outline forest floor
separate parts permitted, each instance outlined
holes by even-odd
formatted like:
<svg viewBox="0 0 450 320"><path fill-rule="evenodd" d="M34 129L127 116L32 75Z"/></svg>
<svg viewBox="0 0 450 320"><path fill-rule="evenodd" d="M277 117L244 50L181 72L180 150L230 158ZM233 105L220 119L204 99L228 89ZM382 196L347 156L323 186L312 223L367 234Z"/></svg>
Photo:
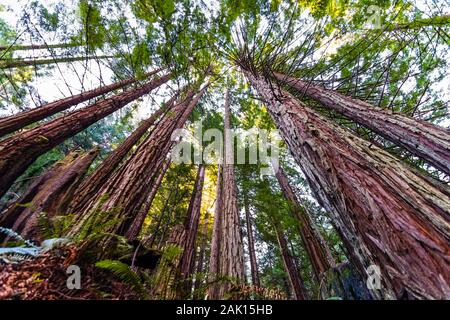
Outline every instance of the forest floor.
<svg viewBox="0 0 450 320"><path fill-rule="evenodd" d="M68 277L67 268L71 265L77 265L78 252L76 248L72 246L45 253L32 260L27 260L17 264L12 264L0 265L0 299L52 300L76 300L119 299L123 300L132 299L139 299L139 296L128 286L121 282L116 280L108 273L92 265L88 265L80 266L82 280L80 289L69 289L67 282Z"/></svg>

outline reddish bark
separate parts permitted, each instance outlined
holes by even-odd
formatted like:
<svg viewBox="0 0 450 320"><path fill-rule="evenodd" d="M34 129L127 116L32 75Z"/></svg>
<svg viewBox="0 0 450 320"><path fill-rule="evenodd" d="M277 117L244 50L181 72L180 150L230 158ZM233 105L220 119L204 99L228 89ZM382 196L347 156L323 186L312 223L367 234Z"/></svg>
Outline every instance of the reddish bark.
<svg viewBox="0 0 450 320"><path fill-rule="evenodd" d="M171 136L175 129L181 128L184 124L206 89L206 86L193 98L194 92L190 92L185 99L175 105L158 123L152 131L138 146L135 151L111 177L94 198L86 206L77 224L71 232L74 235L84 222L94 213L91 208L97 208L101 202L101 206L99 209L103 212L109 212L117 218L127 218L120 226L116 226L110 231L124 236L130 221L134 220L152 190L151 186L153 185L174 142L171 140ZM108 198L104 201L100 201L106 196Z"/></svg>
<svg viewBox="0 0 450 320"><path fill-rule="evenodd" d="M251 270L252 280L252 284L259 287L260 283L258 272L256 257L253 232L252 222L249 205L248 195L247 193L248 191L244 189L243 193L244 201L244 208L246 219L247 233L249 252Z"/></svg>
<svg viewBox="0 0 450 320"><path fill-rule="evenodd" d="M0 136L8 134L25 127L33 123L44 119L59 112L66 110L73 106L88 100L121 88L136 82L137 78L130 78L109 85L91 90L66 98L61 99L41 106L36 108L18 113L11 116L0 118ZM161 69L146 74L146 78L160 71Z"/></svg>
<svg viewBox="0 0 450 320"><path fill-rule="evenodd" d="M20 176L35 159L59 144L68 138L83 130L99 120L103 118L166 82L171 78L170 73L149 82L138 88L134 88L67 114L40 126L12 136L0 142L0 176L2 176L0 183L0 197L4 195L16 178Z"/></svg>
<svg viewBox="0 0 450 320"><path fill-rule="evenodd" d="M220 257L220 250L222 223L223 217L222 208L223 178L222 165L218 164L218 171L216 192L215 207L213 229L211 243L210 255L209 270L209 280L212 284L208 287L208 298L215 300L219 298L219 287L217 283L219 272L220 274L220 263L219 265Z"/></svg>
<svg viewBox="0 0 450 320"><path fill-rule="evenodd" d="M325 106L372 130L397 145L403 147L415 155L425 160L438 169L450 176L450 130L431 124L431 123L413 118L401 113L394 113L388 110L382 109L363 101L346 96L335 91L316 86L301 80L278 73L274 73L275 77L279 80L298 90L303 94L321 103Z"/></svg>
<svg viewBox="0 0 450 320"><path fill-rule="evenodd" d="M303 280L300 276L292 256L289 251L288 247L287 242L282 232L278 223L274 222L274 228L279 246L285 269L288 276L290 286L296 300L307 300L307 292Z"/></svg>
<svg viewBox="0 0 450 320"><path fill-rule="evenodd" d="M224 137L224 155L223 176L222 207L223 221L220 248L220 255L219 262L220 274L235 283L245 282L243 247L240 228L239 215L239 211L238 207L234 168L232 158L233 154L230 130L230 102L229 91L227 91L224 108L225 108L224 117L224 126L225 132ZM228 281L220 285L219 295L223 299L231 288L231 282Z"/></svg>
<svg viewBox="0 0 450 320"><path fill-rule="evenodd" d="M88 169L92 162L98 154L99 149L94 149L88 153L82 154L78 152L73 152L66 156L64 160L58 162L49 170L41 175L29 188L21 198L2 213L0 224L5 227L10 228L28 238L37 238L36 228L38 224L38 218L41 213L45 211L46 219L50 219L56 215L66 213L65 209L79 183Z"/></svg>
<svg viewBox="0 0 450 320"><path fill-rule="evenodd" d="M125 237L129 240L136 238L139 234L142 228L145 219L149 211L166 172L170 166L170 162L167 158L161 170L158 175L154 183L151 187L151 191L148 197L145 201L141 209L136 216L131 222L130 225L125 233ZM157 226L156 230L157 232L160 222L161 224L161 219L160 219Z"/></svg>
<svg viewBox="0 0 450 320"><path fill-rule="evenodd" d="M202 196L205 173L205 169L204 165L199 165L198 173L189 205L186 218L184 222L185 236L183 244L183 251L180 262L180 279L183 283L180 297L181 298L188 294L191 288L191 280L189 279L193 274L195 250L196 250L196 242L200 217L200 213Z"/></svg>
<svg viewBox="0 0 450 320"><path fill-rule="evenodd" d="M329 212L354 265L364 275L369 265L374 264L381 268L382 273L383 295L390 297L391 287L397 296L407 293L416 298L431 298L440 299L450 297L450 269L449 224L450 198L422 177L415 174L404 164L390 154L333 123L294 98L286 92L279 90L275 92L268 82L248 72L244 71L251 82L265 101L267 108L319 201Z"/></svg>
<svg viewBox="0 0 450 320"><path fill-rule="evenodd" d="M69 209L73 213L81 212L88 202L92 199L92 195L96 194L107 181L116 169L125 158L130 151L136 144L148 131L158 118L173 105L173 101L169 101L166 106L159 109L147 119L143 121L134 132L97 167L95 171L86 178L79 187L76 195L73 199Z"/></svg>
<svg viewBox="0 0 450 320"><path fill-rule="evenodd" d="M198 291L202 283L203 275L205 268L204 263L205 265L205 258L207 242L208 234L209 217L208 212L206 212L201 233L201 242L199 250L199 253L197 261L196 273L196 277L194 285L194 292L197 292L196 293L193 298L200 299L200 297L198 293Z"/></svg>
<svg viewBox="0 0 450 320"><path fill-rule="evenodd" d="M311 219L305 207L301 204L300 200L296 195L283 169L279 165L276 174L279 184L284 195L289 202L292 215L297 221L300 235L305 249L312 265L317 280L320 284L323 275L331 268L334 267L335 263L330 251L322 236Z"/></svg>

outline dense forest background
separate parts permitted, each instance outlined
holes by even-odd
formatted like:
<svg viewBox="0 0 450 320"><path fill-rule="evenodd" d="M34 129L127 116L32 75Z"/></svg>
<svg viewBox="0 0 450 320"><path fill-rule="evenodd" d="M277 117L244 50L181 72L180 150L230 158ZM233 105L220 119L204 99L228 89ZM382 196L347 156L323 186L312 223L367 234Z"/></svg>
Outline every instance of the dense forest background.
<svg viewBox="0 0 450 320"><path fill-rule="evenodd" d="M450 299L450 189L449 71L450 53L450 5L449 1L286 0L68 0L4 1L0 5L0 262L0 299ZM195 160L195 150L204 150L221 136L224 141L208 162ZM244 141L245 132L278 132L280 142L273 136ZM184 142L193 153L184 163L174 160ZM260 152L254 160L237 161L239 150ZM261 155L265 138L273 147L266 158ZM173 138L181 128L186 136ZM204 140L194 140L199 129ZM235 141L229 129L238 133Z"/></svg>

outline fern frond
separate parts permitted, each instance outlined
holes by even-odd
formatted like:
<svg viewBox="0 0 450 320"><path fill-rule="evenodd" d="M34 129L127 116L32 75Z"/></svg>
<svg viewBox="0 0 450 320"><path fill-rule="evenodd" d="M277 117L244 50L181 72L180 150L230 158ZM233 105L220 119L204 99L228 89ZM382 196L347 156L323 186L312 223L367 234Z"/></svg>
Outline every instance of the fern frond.
<svg viewBox="0 0 450 320"><path fill-rule="evenodd" d="M37 245L31 241L28 240L23 238L22 236L13 230L8 228L0 227L0 233L2 233L9 237L17 240L22 242L28 246L33 248L37 248Z"/></svg>

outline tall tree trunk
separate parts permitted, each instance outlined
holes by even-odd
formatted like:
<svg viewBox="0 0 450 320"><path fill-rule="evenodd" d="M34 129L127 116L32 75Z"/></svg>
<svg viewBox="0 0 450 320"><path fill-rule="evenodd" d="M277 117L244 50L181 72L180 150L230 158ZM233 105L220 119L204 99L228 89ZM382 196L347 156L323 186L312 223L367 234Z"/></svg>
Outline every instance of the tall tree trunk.
<svg viewBox="0 0 450 320"><path fill-rule="evenodd" d="M166 105L160 108L147 119L143 121L134 132L121 143L119 147L112 152L96 169L96 170L85 179L80 186L75 197L74 197L70 206L71 213L80 213L89 201L100 189L107 181L116 169L125 158L130 151L136 144L148 131L158 118L172 106L173 101L169 101Z"/></svg>
<svg viewBox="0 0 450 320"><path fill-rule="evenodd" d="M44 173L35 181L31 185L21 198L0 215L1 219L0 224L4 227L11 228L25 237L35 239L38 237L36 228L38 224L38 217L44 211L46 215L45 218L50 219L58 214L66 214L65 210L76 188L92 162L98 154L99 149L95 149L87 153L72 152L63 159L55 164L51 169Z"/></svg>
<svg viewBox="0 0 450 320"><path fill-rule="evenodd" d="M110 114L166 82L171 78L170 73L149 82L138 88L128 90L122 93L95 103L88 106L65 115L40 126L12 136L0 142L0 175L2 179L0 182L0 198L4 195L16 178L20 176L30 164L34 162L36 158L50 150L68 138L80 132L94 123Z"/></svg>
<svg viewBox="0 0 450 320"><path fill-rule="evenodd" d="M383 294L389 298L391 285L397 296L408 294L414 297L442 299L450 297L450 274L449 223L450 201L449 197L422 177L415 174L403 163L388 153L333 123L294 98L286 92L280 90L275 93L268 82L244 70L249 80L263 98L271 115L319 201L332 215L333 221L350 255L352 262L364 277L369 265L377 265L382 271Z"/></svg>
<svg viewBox="0 0 450 320"><path fill-rule="evenodd" d="M133 220L130 220L130 225L125 233L125 237L129 240L136 238L139 234L142 228L145 219L149 211L166 172L170 166L170 160L166 159L154 183L151 187L151 191L148 197L145 201L141 209ZM160 224L161 220L158 220L158 224Z"/></svg>
<svg viewBox="0 0 450 320"><path fill-rule="evenodd" d="M250 214L248 194L247 190L243 190L244 204L244 209L246 218L246 222L248 242L250 262L252 279L252 284L255 286L260 287L260 282L258 272L256 256L255 249L253 231L252 224L252 220Z"/></svg>
<svg viewBox="0 0 450 320"><path fill-rule="evenodd" d="M288 246L286 239L283 234L281 227L277 221L273 221L274 228L284 265L294 297L297 300L305 300L308 298L307 293L303 280L298 272L294 259L289 251Z"/></svg>
<svg viewBox="0 0 450 320"><path fill-rule="evenodd" d="M223 183L223 176L222 165L218 164L218 171L216 193L215 206L214 219L211 243L208 281L211 283L208 288L208 297L214 300L219 299L219 287L217 282L219 278L220 268L220 247L222 235L221 236L222 231L223 219L222 203Z"/></svg>
<svg viewBox="0 0 450 320"><path fill-rule="evenodd" d="M82 44L76 43L58 43L56 44L42 44L38 45L34 44L26 45L20 44L4 45L0 46L0 51L17 51L34 50L47 49L66 48L70 48L79 46Z"/></svg>
<svg viewBox="0 0 450 320"><path fill-rule="evenodd" d="M25 127L33 123L44 119L57 113L68 109L73 106L88 100L121 88L136 82L137 78L130 78L106 86L80 93L80 94L65 98L25 111L16 114L11 116L0 118L0 137ZM144 75L148 77L160 71L162 69L159 69Z"/></svg>
<svg viewBox="0 0 450 320"><path fill-rule="evenodd" d="M206 211L203 223L201 234L201 241L198 258L197 260L196 275L194 286L194 299L202 299L198 291L200 288L202 283L204 270L205 270L205 265L204 267L205 261L206 250L208 234L209 216Z"/></svg>
<svg viewBox="0 0 450 320"><path fill-rule="evenodd" d="M382 109L360 100L348 97L335 91L326 89L279 73L274 73L276 78L294 88L309 97L316 100L325 106L372 130L397 145L403 147L415 155L425 160L438 169L450 176L450 130L432 124L428 122L412 118L400 113L394 113L390 111Z"/></svg>
<svg viewBox="0 0 450 320"><path fill-rule="evenodd" d="M18 59L7 61L9 60L0 61L0 69L8 69L21 67L32 66L36 66L49 65L57 63L64 63L82 61L97 59L96 60L111 58L114 58L114 56L109 56L105 55L103 56L99 56L77 57L67 57L47 59L43 59L25 60Z"/></svg>
<svg viewBox="0 0 450 320"><path fill-rule="evenodd" d="M180 276L181 286L179 294L179 298L184 298L189 294L192 287L192 281L190 278L193 274L195 250L196 250L196 242L200 217L201 202L202 198L205 170L204 165L200 164L193 192L190 201L186 217L184 222L185 236L183 247L183 253L180 262Z"/></svg>
<svg viewBox="0 0 450 320"><path fill-rule="evenodd" d="M110 212L115 217L119 219L125 219L119 226L115 226L111 231L120 235L124 235L128 228L130 221L133 221L142 207L151 192L151 186L153 185L174 142L170 140L174 130L182 127L206 89L206 86L193 98L195 92L191 91L184 100L174 106L158 123L149 135L138 146L135 151L111 177L94 198L88 203L83 211L79 220L70 233L73 234L96 212L91 209L97 208L104 212ZM102 201L106 195L107 199Z"/></svg>
<svg viewBox="0 0 450 320"><path fill-rule="evenodd" d="M289 204L292 215L297 221L300 235L305 249L312 265L318 283L320 283L323 275L330 269L336 265L330 251L325 241L309 215L305 206L301 204L300 199L298 198L289 182L288 178L281 166L278 166L278 170L276 170L276 176L282 191Z"/></svg>
<svg viewBox="0 0 450 320"><path fill-rule="evenodd" d="M222 234L220 248L220 257L219 262L221 275L227 277L237 285L245 281L243 247L241 235L236 189L235 176L233 163L232 136L230 129L230 97L229 90L227 90L225 101L224 124L225 133L223 174L222 209L223 217ZM220 298L224 298L228 292L232 287L232 283L228 281L220 285Z"/></svg>

